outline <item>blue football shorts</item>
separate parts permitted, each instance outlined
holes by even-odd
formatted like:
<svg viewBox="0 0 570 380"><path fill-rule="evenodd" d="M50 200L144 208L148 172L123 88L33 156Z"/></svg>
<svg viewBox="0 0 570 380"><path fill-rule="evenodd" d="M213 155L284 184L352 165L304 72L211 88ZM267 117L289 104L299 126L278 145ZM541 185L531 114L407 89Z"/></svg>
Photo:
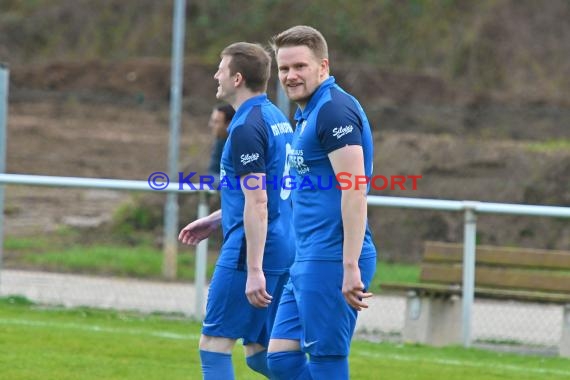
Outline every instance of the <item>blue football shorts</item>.
<svg viewBox="0 0 570 380"><path fill-rule="evenodd" d="M345 356L349 354L350 342L356 325L357 311L347 303L342 293L343 269L342 261L303 261L294 263L290 270L290 278L283 292L271 336L272 339L280 339L299 340L302 352L317 356L327 356L332 355ZM359 264L362 280L366 290L370 286L376 267L376 257L360 259Z"/></svg>
<svg viewBox="0 0 570 380"><path fill-rule="evenodd" d="M219 266L217 265L209 288L206 309L206 313L203 323L202 334L210 336L238 339L242 337L244 345L251 343L257 343L267 348L273 324L284 286L289 278L289 273L278 275L265 274L267 292L273 296L271 304L266 308L256 308L249 303L245 294L245 289L248 272Z"/></svg>

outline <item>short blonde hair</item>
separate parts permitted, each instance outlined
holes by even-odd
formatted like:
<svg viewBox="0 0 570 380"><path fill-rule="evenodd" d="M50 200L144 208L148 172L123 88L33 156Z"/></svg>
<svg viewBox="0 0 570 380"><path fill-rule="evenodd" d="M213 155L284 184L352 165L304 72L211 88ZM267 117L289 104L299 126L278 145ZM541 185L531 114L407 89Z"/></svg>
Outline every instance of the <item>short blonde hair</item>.
<svg viewBox="0 0 570 380"><path fill-rule="evenodd" d="M299 25L290 28L274 36L270 42L272 48L275 54L276 54L281 47L295 46L307 46L318 59L328 59L328 48L327 43L323 35L316 29L312 27L304 25Z"/></svg>

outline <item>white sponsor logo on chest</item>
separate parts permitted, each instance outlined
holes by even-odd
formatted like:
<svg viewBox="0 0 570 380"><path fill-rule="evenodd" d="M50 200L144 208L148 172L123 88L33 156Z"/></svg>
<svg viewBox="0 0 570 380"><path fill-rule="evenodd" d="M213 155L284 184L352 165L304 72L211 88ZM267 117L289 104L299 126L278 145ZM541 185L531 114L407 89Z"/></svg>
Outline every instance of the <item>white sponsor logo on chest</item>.
<svg viewBox="0 0 570 380"><path fill-rule="evenodd" d="M307 174L310 170L310 169L304 161L304 154L303 150L292 150L288 156L288 161L290 166L296 169L298 174L300 175Z"/></svg>

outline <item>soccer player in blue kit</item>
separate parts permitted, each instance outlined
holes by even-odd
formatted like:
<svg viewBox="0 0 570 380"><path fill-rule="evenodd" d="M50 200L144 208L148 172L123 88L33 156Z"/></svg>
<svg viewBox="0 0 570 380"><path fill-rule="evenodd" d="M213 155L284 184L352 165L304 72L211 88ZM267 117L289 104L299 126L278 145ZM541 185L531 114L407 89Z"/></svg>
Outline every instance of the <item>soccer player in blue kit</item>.
<svg viewBox="0 0 570 380"><path fill-rule="evenodd" d="M289 161L296 186L292 191L293 223L296 239L296 259L290 270L290 279L283 293L269 344L268 365L273 375L279 379L318 379L329 380L349 378L348 354L358 312L367 307L364 299L373 296L367 290L376 268L376 251L367 222L367 206L366 197L369 186L361 180L372 176L373 156L373 138L368 120L358 101L339 87L329 72L328 50L326 41L320 32L309 26L295 26L273 37L272 46L276 57L279 79L289 98L299 105L295 115L296 125ZM321 186L328 183L331 178L335 186L325 189ZM345 179L339 182L337 176Z"/></svg>
<svg viewBox="0 0 570 380"><path fill-rule="evenodd" d="M236 112L228 128L229 135L222 153L219 186L221 190L221 209L191 223L181 230L178 238L182 243L195 245L208 236L222 224L223 242L209 290L205 316L199 345L203 376L207 380L234 380L231 353L237 339L242 337L248 366L269 378L266 356L269 338L278 305L294 255L294 240L292 236L290 192L278 185L289 170L286 158L292 140L293 130L287 119L276 106L269 101L265 93L270 73L271 55L257 44L239 42L226 47L222 52L219 67L214 77L219 83L216 97L232 105Z"/></svg>

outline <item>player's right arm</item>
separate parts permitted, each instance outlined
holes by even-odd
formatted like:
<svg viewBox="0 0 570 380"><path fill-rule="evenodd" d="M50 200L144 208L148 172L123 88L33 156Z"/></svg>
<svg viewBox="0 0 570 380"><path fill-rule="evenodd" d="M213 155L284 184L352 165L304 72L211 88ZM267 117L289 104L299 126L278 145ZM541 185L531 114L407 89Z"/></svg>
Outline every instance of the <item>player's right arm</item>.
<svg viewBox="0 0 570 380"><path fill-rule="evenodd" d="M267 292L265 275L263 271L263 259L268 227L268 200L265 186L266 160L266 151L269 145L268 134L264 121L251 116L251 118L246 119L246 123L235 128L230 136L231 155L236 174L240 177L241 186L244 196L243 220L246 244L247 279L245 292L248 300L254 307L267 307L271 301L272 296Z"/></svg>
<svg viewBox="0 0 570 380"><path fill-rule="evenodd" d="M201 241L209 237L212 232L219 228L221 223L222 211L218 210L205 217L196 220L190 223L180 231L178 240L184 244L196 246Z"/></svg>
<svg viewBox="0 0 570 380"><path fill-rule="evenodd" d="M272 296L266 291L266 281L263 269L263 258L268 226L267 194L263 184L265 183L265 173L251 173L244 178L244 183L242 186L245 200L243 216L245 233L247 245L246 250L247 273L246 292L246 296L251 305L257 307L267 307L271 302Z"/></svg>

